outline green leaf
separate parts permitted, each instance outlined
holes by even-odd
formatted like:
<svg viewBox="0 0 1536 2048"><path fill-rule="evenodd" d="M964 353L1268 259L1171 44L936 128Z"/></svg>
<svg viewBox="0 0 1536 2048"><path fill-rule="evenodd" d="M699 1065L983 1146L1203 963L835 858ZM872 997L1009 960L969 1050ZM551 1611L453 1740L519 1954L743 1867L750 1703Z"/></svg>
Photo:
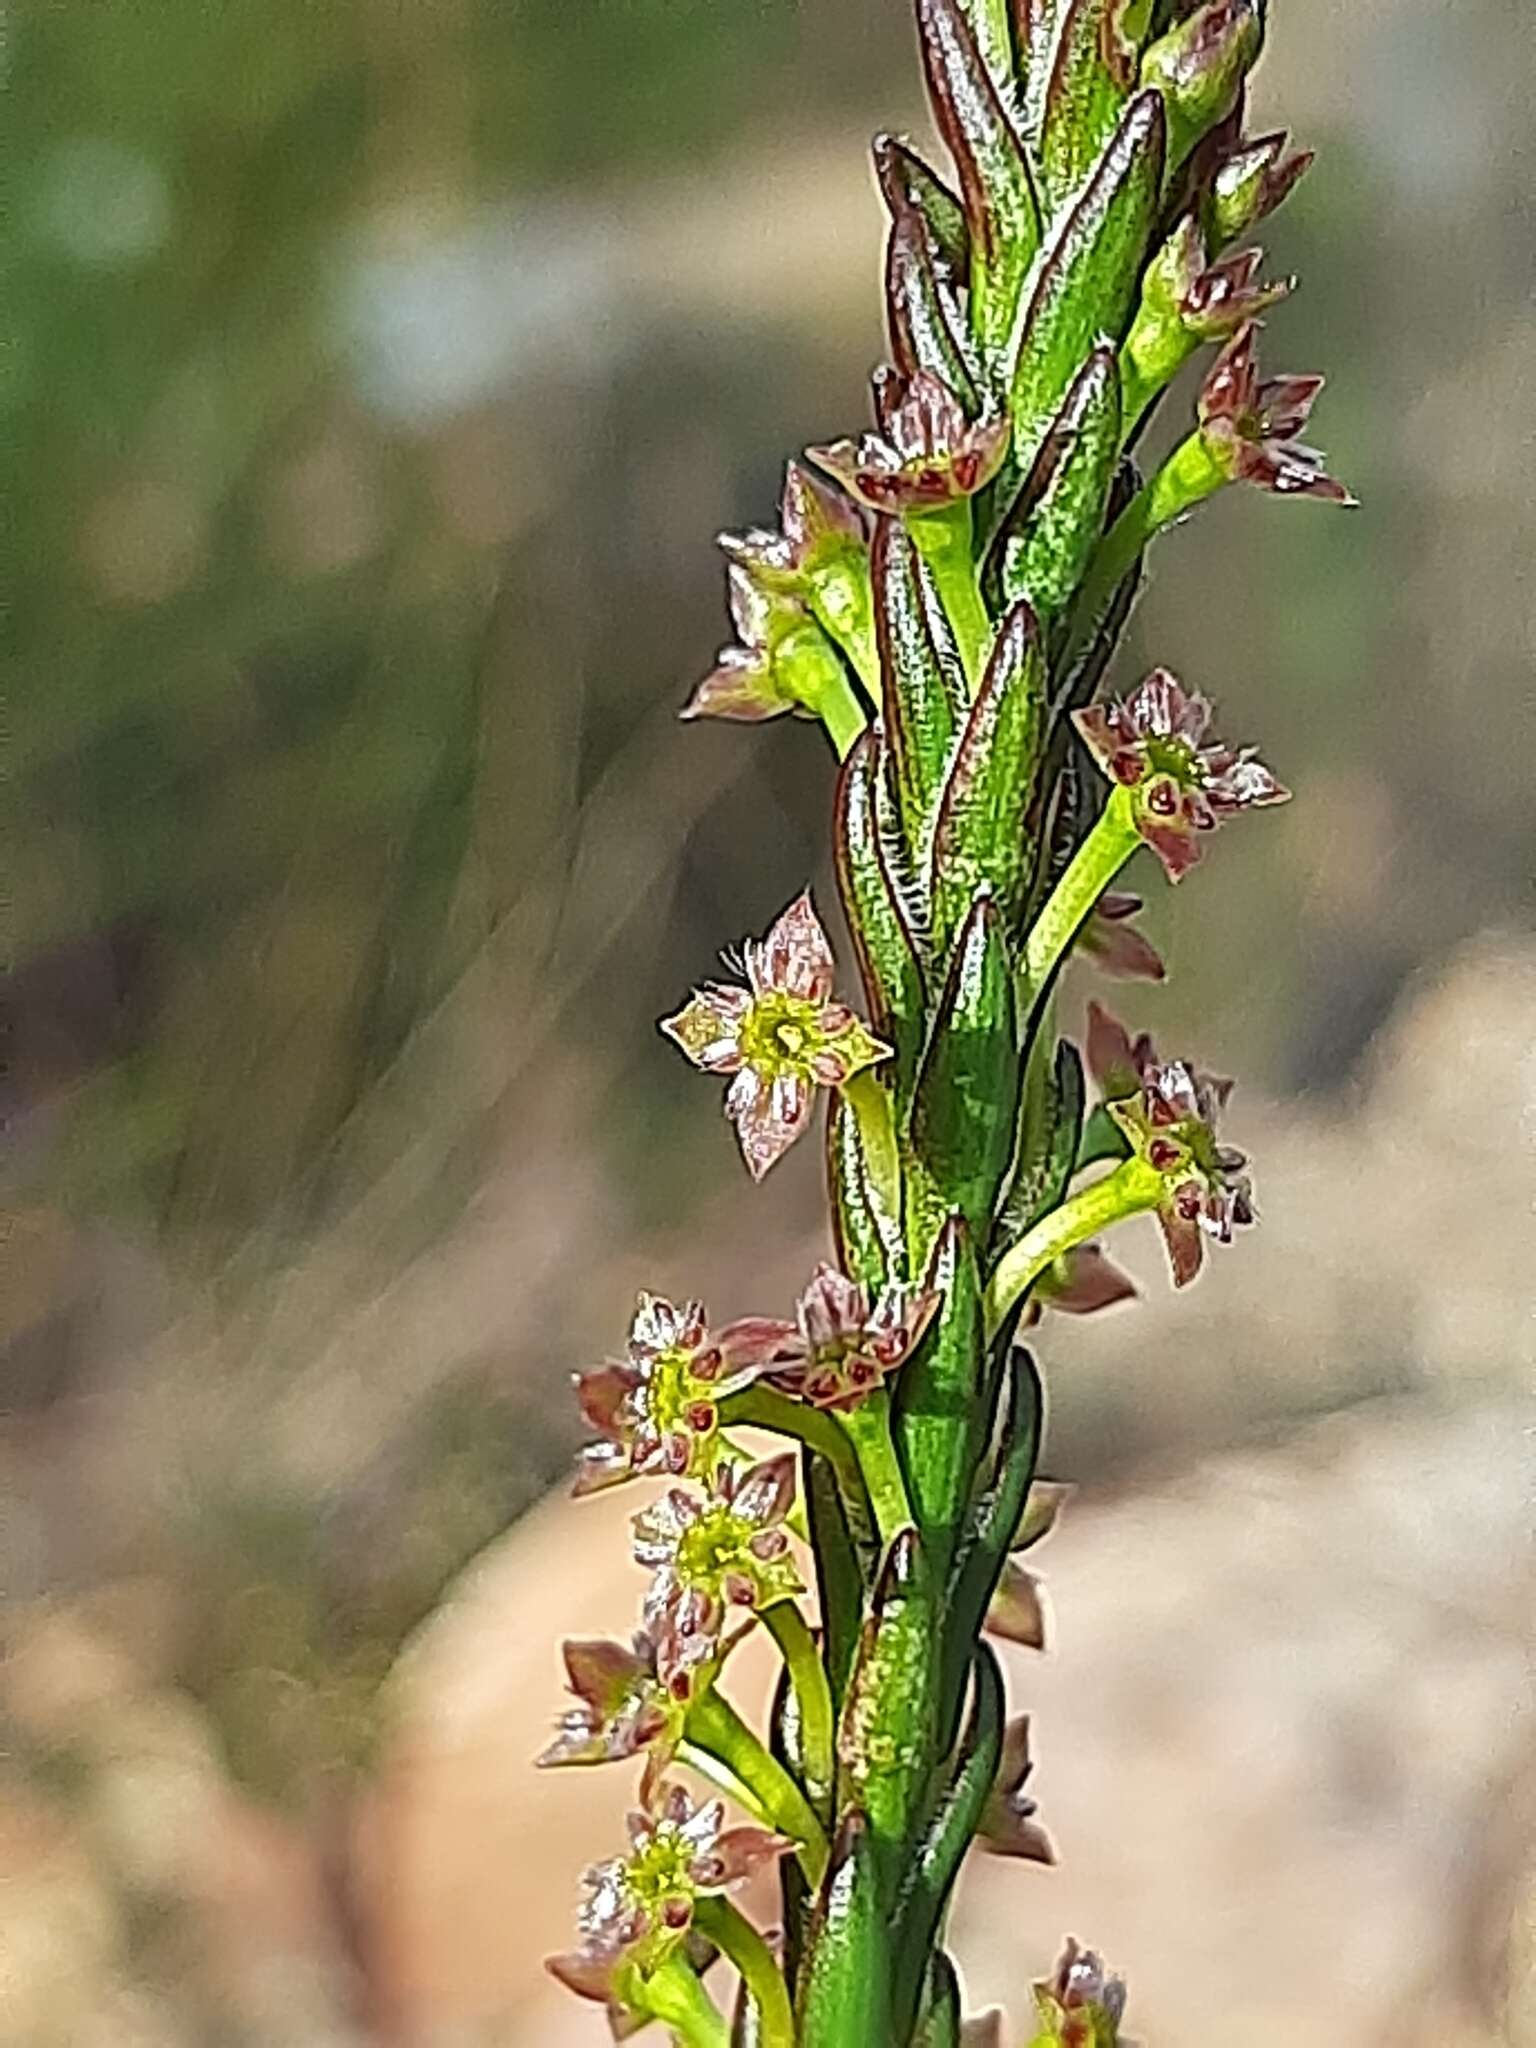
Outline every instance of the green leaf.
<svg viewBox="0 0 1536 2048"><path fill-rule="evenodd" d="M1046 97L1053 69L1058 36L1068 0L1013 0L1017 60L1020 83L1020 106L1024 131L1037 148L1043 125Z"/></svg>
<svg viewBox="0 0 1536 2048"><path fill-rule="evenodd" d="M920 1054L925 1020L925 993L917 946L881 843L877 810L877 787L884 770L885 748L879 732L867 731L849 755L840 776L835 809L835 863L840 895L858 960L873 1030L895 1048L892 1077L899 1104L908 1099Z"/></svg>
<svg viewBox="0 0 1536 2048"><path fill-rule="evenodd" d="M823 1627L823 1652L834 1700L840 1698L847 1685L857 1647L862 1605L863 1583L856 1540L851 1529L836 1474L827 1460L809 1452L802 1453L803 1484L817 1584L818 1605Z"/></svg>
<svg viewBox="0 0 1536 2048"><path fill-rule="evenodd" d="M1020 907L1030 850L1026 822L1040 742L1046 686L1046 658L1032 607L1021 601L1005 617L946 780L933 835L931 878L935 948L940 955L981 888L990 887L1005 921L1012 922Z"/></svg>
<svg viewBox="0 0 1536 2048"><path fill-rule="evenodd" d="M918 1078L911 1127L912 1143L948 1208L960 1210L979 1245L989 1240L994 1202L1012 1153L1018 1080L1013 969L1002 919L989 894L978 897L961 931Z"/></svg>
<svg viewBox="0 0 1536 2048"><path fill-rule="evenodd" d="M1010 332L1022 282L1039 241L1039 212L1027 157L958 0L917 0L917 18L923 61L936 122L956 164L971 245L970 310L974 332L991 351L1001 347Z"/></svg>
<svg viewBox="0 0 1536 2048"><path fill-rule="evenodd" d="M893 1428L910 1499L936 1572L945 1572L967 1508L986 1421L983 1385L986 1359L981 1281L972 1238L963 1218L952 1215L940 1233L922 1285L941 1294L943 1303L914 1355L903 1366L893 1381Z"/></svg>
<svg viewBox="0 0 1536 2048"><path fill-rule="evenodd" d="M946 1617L950 1642L959 1645L974 1643L1023 1515L1038 1453L1043 1404L1041 1384L1032 1355L1024 1346L1014 1346L1009 1353L1007 1409L994 1468L974 1507L970 1534L953 1571ZM955 1662L950 1667L954 1689L959 1690L965 1667Z"/></svg>
<svg viewBox="0 0 1536 2048"><path fill-rule="evenodd" d="M906 377L924 369L938 376L955 393L968 415L975 417L982 408L974 371L961 339L961 316L954 295L941 278L935 259L935 246L921 214L907 206L894 217L887 242L885 280L887 320L893 359Z"/></svg>
<svg viewBox="0 0 1536 2048"><path fill-rule="evenodd" d="M838 1732L839 1807L853 1802L867 1815L887 1899L893 1897L905 1860L909 1836L928 1783L938 1677L938 1585L916 1528L903 1529L889 1546L875 1589L872 1614L866 1621Z"/></svg>
<svg viewBox="0 0 1536 2048"><path fill-rule="evenodd" d="M969 235L961 202L925 161L898 138L882 132L873 141L872 152L877 179L893 223L905 212L916 211L928 229L937 266L946 283L964 285L969 275Z"/></svg>
<svg viewBox="0 0 1536 2048"><path fill-rule="evenodd" d="M828 1159L835 1243L842 1271L876 1291L889 1279L900 1275L904 1259L899 1220L886 1215L871 1184L858 1119L841 1092L831 1102L828 1124Z"/></svg>
<svg viewBox="0 0 1536 2048"><path fill-rule="evenodd" d="M1160 95L1144 91L1132 99L1078 201L1067 214L1035 273L1011 340L1008 357L1012 370L1013 460L1019 473L1027 473L1065 396L1090 352L1105 338L1118 342L1133 307L1142 262L1157 217L1164 155L1164 117Z"/></svg>
<svg viewBox="0 0 1536 2048"><path fill-rule="evenodd" d="M1137 82L1137 47L1149 24L1150 0L1069 0L1061 24L1043 110L1038 157L1042 194L1048 206L1059 206L1079 188L1116 125Z"/></svg>
<svg viewBox="0 0 1536 2048"><path fill-rule="evenodd" d="M945 1773L943 1787L921 1833L899 1905L902 1944L897 1960L899 1986L929 1954L966 1853L976 1834L998 1773L1006 1711L1003 1675L993 1648L983 1640L975 1642L970 1649L971 1690L966 1720Z"/></svg>
<svg viewBox="0 0 1536 2048"><path fill-rule="evenodd" d="M933 1956L924 1988L918 2020L912 2039L912 2048L960 2048L962 2015L959 1983L953 1964L942 1950Z"/></svg>
<svg viewBox="0 0 1536 2048"><path fill-rule="evenodd" d="M1094 349L1073 381L1047 433L1028 479L993 545L988 578L994 573L1006 602L1026 598L1046 626L1066 608L1081 581L1102 532L1118 455L1121 426L1120 377L1113 351Z"/></svg>
<svg viewBox="0 0 1536 2048"><path fill-rule="evenodd" d="M828 1870L812 1916L801 1983L798 2017L803 2048L847 2048L857 2042L884 2043L890 2040L890 1926L874 1841L866 1815L857 1806L845 1811L837 1831Z"/></svg>
<svg viewBox="0 0 1536 2048"><path fill-rule="evenodd" d="M1065 1038L1058 1041L1051 1066L1046 1066L1044 1037L1033 1046L1020 1114L1018 1148L1000 1239L1004 1244L1023 1234L1035 1221L1061 1204L1078 1163L1085 1095L1082 1061L1075 1045Z"/></svg>
<svg viewBox="0 0 1536 2048"><path fill-rule="evenodd" d="M916 873L924 871L934 815L951 753L967 709L967 692L952 637L914 543L898 521L882 517L877 522L872 553L873 586L882 679L882 712L903 843Z"/></svg>

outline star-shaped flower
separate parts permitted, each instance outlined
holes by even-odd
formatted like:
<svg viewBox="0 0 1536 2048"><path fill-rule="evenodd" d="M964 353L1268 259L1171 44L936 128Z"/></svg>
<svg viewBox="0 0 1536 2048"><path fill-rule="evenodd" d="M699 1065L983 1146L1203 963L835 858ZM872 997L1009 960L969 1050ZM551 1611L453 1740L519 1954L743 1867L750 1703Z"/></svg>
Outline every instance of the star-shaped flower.
<svg viewBox="0 0 1536 2048"><path fill-rule="evenodd" d="M693 1685L689 1670L676 1671L670 1684L660 1677L658 1638L648 1628L636 1632L631 1647L605 1639L567 1641L562 1647L568 1685L577 1703L563 1713L553 1740L537 1759L540 1767L595 1764L646 1755L646 1765L641 1784L641 1800L649 1806L660 1779L675 1755Z"/></svg>
<svg viewBox="0 0 1536 2048"><path fill-rule="evenodd" d="M838 1087L892 1053L847 1006L832 1000L835 967L829 943L807 891L786 908L763 940L743 945L747 986L708 983L660 1027L700 1069L732 1077L724 1102L750 1173L759 1180L809 1125L816 1087Z"/></svg>
<svg viewBox="0 0 1536 2048"><path fill-rule="evenodd" d="M1207 736L1212 708L1203 694L1186 692L1170 672L1156 668L1121 702L1075 710L1072 723L1109 781L1131 792L1136 829L1158 857L1171 880L1178 882L1201 858L1201 839L1227 818L1243 810L1284 802L1290 794L1249 748L1235 750Z"/></svg>
<svg viewBox="0 0 1536 2048"><path fill-rule="evenodd" d="M1033 1991L1042 2031L1036 2037L1035 2048L1131 2048L1118 2031L1127 2000L1124 1979L1108 1973L1100 1956L1069 1937L1051 1979L1034 1984Z"/></svg>
<svg viewBox="0 0 1536 2048"><path fill-rule="evenodd" d="M919 371L907 381L891 374L880 382L880 431L807 449L809 458L839 481L854 497L878 512L911 514L935 511L977 493L998 471L1007 447L1011 427L1005 415L971 423L953 390L933 372Z"/></svg>
<svg viewBox="0 0 1536 2048"><path fill-rule="evenodd" d="M756 528L719 534L718 545L748 579L762 590L798 599L807 595L817 572L846 556L862 554L866 545L864 516L850 500L820 482L800 463L792 460L787 464L780 506L781 531Z"/></svg>
<svg viewBox="0 0 1536 2048"><path fill-rule="evenodd" d="M1290 376L1260 382L1256 357L1256 330L1251 323L1241 328L1222 351L1207 377L1197 402L1201 440L1207 453L1230 480L1243 480L1283 495L1310 495L1342 503L1353 502L1347 489L1324 471L1322 455L1298 441L1325 380L1318 376Z"/></svg>
<svg viewBox="0 0 1536 2048"><path fill-rule="evenodd" d="M659 1296L641 1292L630 1330L626 1358L577 1376L576 1386L583 1414L603 1440L583 1450L573 1491L583 1495L642 1473L664 1473L674 1477L707 1475L721 1454L718 1402L751 1381L774 1354L772 1332L779 1326L748 1319L712 1333L703 1305L695 1300L679 1307Z"/></svg>
<svg viewBox="0 0 1536 2048"><path fill-rule="evenodd" d="M796 1322L779 1324L781 1336L769 1374L776 1385L820 1408L845 1411L856 1407L911 1355L941 1303L937 1291L887 1288L872 1303L869 1291L826 1262L819 1264L797 1304Z"/></svg>
<svg viewBox="0 0 1536 2048"><path fill-rule="evenodd" d="M1127 1034L1101 1011L1104 1039L1118 1031L1138 1072L1131 1090L1106 1095L1106 1108L1129 1142L1134 1155L1152 1168L1164 1183L1155 1211L1163 1234L1176 1287L1189 1283L1201 1268L1205 1236L1229 1243L1236 1228L1256 1221L1244 1154L1219 1142L1216 1128L1233 1084L1202 1073L1183 1061L1160 1061L1144 1038L1131 1048ZM1123 1090L1125 1071L1112 1072L1109 1086Z"/></svg>
<svg viewBox="0 0 1536 2048"><path fill-rule="evenodd" d="M793 1847L791 1840L754 1826L724 1827L724 1805L716 1799L695 1808L681 1786L662 1792L654 1811L633 1811L628 1818L630 1845L627 1854L590 1866L583 1878L585 1897L579 1913L580 1946L574 1951L547 1959L546 1966L557 1979L580 1996L604 2002L621 2014L633 2004L625 1989L633 1989L686 1941L698 1899L730 1890Z"/></svg>
<svg viewBox="0 0 1536 2048"><path fill-rule="evenodd" d="M661 1674L670 1684L678 1672L715 1654L723 1627L731 1612L755 1613L804 1589L783 1525L796 1491L795 1454L787 1452L750 1466L722 1462L701 1494L673 1487L634 1518L634 1555L654 1575L644 1603L647 1625L659 1636Z"/></svg>

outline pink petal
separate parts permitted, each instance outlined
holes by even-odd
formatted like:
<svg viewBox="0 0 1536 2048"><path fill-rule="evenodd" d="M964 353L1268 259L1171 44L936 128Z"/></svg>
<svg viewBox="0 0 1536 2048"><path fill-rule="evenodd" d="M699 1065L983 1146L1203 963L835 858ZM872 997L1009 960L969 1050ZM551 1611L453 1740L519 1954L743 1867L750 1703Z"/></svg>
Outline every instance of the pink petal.
<svg viewBox="0 0 1536 2048"><path fill-rule="evenodd" d="M795 1324L786 1320L762 1317L746 1317L732 1322L717 1333L716 1342L722 1354L728 1382L740 1374L754 1373L795 1358L799 1350L799 1334Z"/></svg>
<svg viewBox="0 0 1536 2048"><path fill-rule="evenodd" d="M611 1713L626 1691L639 1679L647 1675L647 1667L634 1651L617 1642L606 1639L572 1639L562 1645L562 1655L570 1690L605 1715Z"/></svg>
<svg viewBox="0 0 1536 2048"><path fill-rule="evenodd" d="M779 1859L795 1846L791 1838L755 1826L741 1825L725 1830L699 1860L706 1868L695 1867L695 1880L713 1889L730 1888L746 1880L762 1867Z"/></svg>
<svg viewBox="0 0 1536 2048"><path fill-rule="evenodd" d="M754 1179L761 1179L803 1131L809 1121L812 1107L811 1085L794 1077L781 1077L766 1091L754 1074L751 1092L739 1088L751 1069L744 1069L728 1094L727 1109L736 1124L739 1144L745 1162Z"/></svg>
<svg viewBox="0 0 1536 2048"><path fill-rule="evenodd" d="M615 1958L589 1950L578 1950L545 1958L544 1968L559 1982L580 1997L599 2002L606 2002L609 1996Z"/></svg>
<svg viewBox="0 0 1536 2048"><path fill-rule="evenodd" d="M797 1459L795 1452L784 1452L754 1465L742 1474L736 1489L734 1508L745 1520L765 1526L782 1521L795 1497Z"/></svg>
<svg viewBox="0 0 1536 2048"><path fill-rule="evenodd" d="M1049 1306L1062 1313L1086 1315L1137 1297L1135 1282L1095 1244L1084 1244L1066 1256L1067 1278L1057 1283L1049 1295Z"/></svg>
<svg viewBox="0 0 1536 2048"><path fill-rule="evenodd" d="M712 988L699 992L676 1014L660 1020L658 1028L676 1043L693 1064L714 1072L733 1072L740 1064L740 1018L733 998L735 992Z"/></svg>
<svg viewBox="0 0 1536 2048"><path fill-rule="evenodd" d="M577 1376L575 1384L578 1402L582 1414L591 1427L615 1443L622 1441L624 1430L624 1413L630 1397L639 1383L639 1376L633 1369L619 1364L609 1363Z"/></svg>
<svg viewBox="0 0 1536 2048"><path fill-rule="evenodd" d="M749 975L757 992L772 988L820 1003L830 998L835 978L835 963L827 936L816 913L808 890L786 907L760 944L747 949Z"/></svg>
<svg viewBox="0 0 1536 2048"><path fill-rule="evenodd" d="M1183 1287L1193 1280L1199 1272L1203 1258L1203 1236L1198 1222L1183 1218L1167 1203L1156 1211L1164 1239L1175 1287Z"/></svg>
<svg viewBox="0 0 1536 2048"><path fill-rule="evenodd" d="M777 686L769 659L763 651L732 646L720 650L714 667L698 683L678 716L687 721L715 718L736 722L762 722L788 713L796 702Z"/></svg>

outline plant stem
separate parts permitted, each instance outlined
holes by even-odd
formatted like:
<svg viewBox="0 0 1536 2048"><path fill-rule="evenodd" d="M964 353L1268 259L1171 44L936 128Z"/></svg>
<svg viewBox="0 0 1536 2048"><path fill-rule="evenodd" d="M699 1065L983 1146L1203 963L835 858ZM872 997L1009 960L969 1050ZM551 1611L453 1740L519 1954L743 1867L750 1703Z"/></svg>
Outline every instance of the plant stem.
<svg viewBox="0 0 1536 2048"><path fill-rule="evenodd" d="M1027 936L1020 973L1020 1017L1025 1017L1048 984L1065 953L1102 894L1140 842L1129 789L1114 787L1099 817L1057 883Z"/></svg>
<svg viewBox="0 0 1536 2048"><path fill-rule="evenodd" d="M720 1410L724 1424L763 1428L800 1442L829 1461L852 1508L858 1511L864 1489L858 1460L847 1438L830 1414L758 1382L726 1398Z"/></svg>
<svg viewBox="0 0 1536 2048"><path fill-rule="evenodd" d="M808 626L803 637L809 644L802 649L798 664L798 684L806 707L815 712L825 726L840 761L844 760L867 726L868 717L853 688L836 651L816 628Z"/></svg>
<svg viewBox="0 0 1536 2048"><path fill-rule="evenodd" d="M739 1910L724 1896L698 1900L693 1917L700 1931L713 1941L738 1971L757 2010L758 2028L755 2038L758 2048L795 2048L796 2035L788 1987L764 1939Z"/></svg>
<svg viewBox="0 0 1536 2048"><path fill-rule="evenodd" d="M878 707L881 699L881 681L878 645L873 620L873 603L868 560L862 558L842 560L824 570L813 582L810 597L811 611L823 627L847 655L872 703Z"/></svg>
<svg viewBox="0 0 1536 2048"><path fill-rule="evenodd" d="M1084 1188L1033 1226L1004 1256L995 1270L987 1294L987 1329L994 1334L1011 1308L1056 1259L1118 1221L1155 1208L1164 1195L1163 1178L1143 1160L1133 1156L1106 1176Z"/></svg>
<svg viewBox="0 0 1536 2048"><path fill-rule="evenodd" d="M971 696L977 693L994 632L981 594L972 548L972 519L969 499L960 499L941 510L915 515L908 520L907 529L933 579L934 585L953 632Z"/></svg>
<svg viewBox="0 0 1536 2048"><path fill-rule="evenodd" d="M1206 447L1198 429L1175 448L1154 477L1129 501L1099 545L1082 584L1074 609L1062 666L1065 670L1089 641L1118 585L1156 534L1230 480Z"/></svg>
<svg viewBox="0 0 1536 2048"><path fill-rule="evenodd" d="M818 1885L826 1867L827 1847L823 1829L804 1793L728 1700L713 1688L690 1706L686 1724L689 1746L722 1766L750 1796L744 1803L761 1819L800 1844L799 1859L812 1886Z"/></svg>
<svg viewBox="0 0 1536 2048"><path fill-rule="evenodd" d="M729 2048L729 2031L726 2021L705 1990L695 1970L680 1953L671 1954L645 1979L635 1995L635 2003L651 2016L667 2025L681 2048Z"/></svg>
<svg viewBox="0 0 1536 2048"><path fill-rule="evenodd" d="M914 1520L890 1428L888 1393L882 1388L871 1393L858 1407L841 1416L841 1424L854 1448L875 1517L882 1543L887 1545Z"/></svg>
<svg viewBox="0 0 1536 2048"><path fill-rule="evenodd" d="M760 1617L777 1644L784 1659L796 1699L800 1721L801 1751L810 1799L822 1799L831 1787L834 1767L834 1714L826 1672L819 1650L797 1602L786 1599L763 1610Z"/></svg>

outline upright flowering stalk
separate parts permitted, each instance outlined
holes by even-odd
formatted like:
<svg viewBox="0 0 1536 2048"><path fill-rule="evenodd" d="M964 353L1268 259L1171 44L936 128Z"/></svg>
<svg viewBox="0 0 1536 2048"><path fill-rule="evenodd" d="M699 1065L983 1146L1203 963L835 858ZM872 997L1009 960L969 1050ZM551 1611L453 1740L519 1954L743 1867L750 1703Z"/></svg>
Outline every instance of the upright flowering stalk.
<svg viewBox="0 0 1536 2048"><path fill-rule="evenodd" d="M1024 1959L1015 2013L967 2017L944 1935L951 1888L971 1843L1041 1866L1057 1855L1032 1793L1027 1718L1008 1714L992 1633L1039 1649L1049 1633L1043 1590L1021 1558L1050 1530L1068 1490L1038 1478L1042 1385L1019 1333L1132 1295L1103 1240L1132 1216L1156 1220L1177 1286L1255 1217L1245 1159L1218 1132L1231 1087L1090 1006L1084 1053L1057 1027L1056 990L1063 963L1156 980L1164 971L1119 877L1138 854L1142 888L1188 879L1226 823L1288 795L1253 750L1216 737L1211 702L1164 671L1105 686L1150 540L1230 481L1336 503L1347 496L1300 438L1320 380L1259 373L1256 323L1290 283L1266 280L1251 235L1308 165L1278 134L1244 137L1244 84L1263 40L1259 0L916 0L921 59L949 173L882 135L874 165L890 220L885 272L890 361L875 373L871 425L821 442L787 467L779 527L723 536L735 633L684 715L821 721L840 761L833 830L837 898L853 944L840 972L818 905L803 893L661 1024L692 1064L719 1079L744 1163L756 1180L824 1118L831 1243L800 1300L716 1327L700 1304L642 1295L624 1354L579 1376L580 1401L595 1434L577 1489L636 1482L635 1560L651 1575L632 1642L567 1644L568 1707L542 1763L637 1765L630 1847L589 1872L577 1946L551 1966L625 2032L655 2020L694 2048L946 2048L1119 2042L1125 1986L1075 1941L1034 1988ZM756 1733L725 1691L734 1646L763 1629L783 1665L767 1729ZM1139 438L1178 370L1207 355L1187 432L1146 472ZM762 1926L731 1895L754 1873L780 1893Z"/></svg>

